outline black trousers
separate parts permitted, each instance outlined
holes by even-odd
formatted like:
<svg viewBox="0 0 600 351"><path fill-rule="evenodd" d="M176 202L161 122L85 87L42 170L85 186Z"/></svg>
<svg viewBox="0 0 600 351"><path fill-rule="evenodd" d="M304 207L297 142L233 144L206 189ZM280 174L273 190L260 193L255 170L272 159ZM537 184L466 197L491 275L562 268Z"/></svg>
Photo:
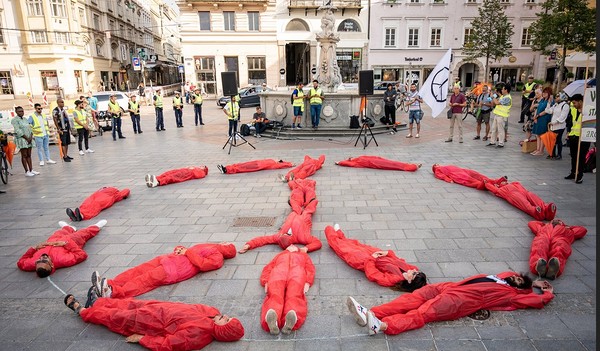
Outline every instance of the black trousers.
<svg viewBox="0 0 600 351"><path fill-rule="evenodd" d="M82 141L84 141L85 149L85 150L89 149L88 140L89 135L88 130L84 128L79 128L81 129L77 129L78 137L78 149L81 151L83 151L82 146Z"/></svg>
<svg viewBox="0 0 600 351"><path fill-rule="evenodd" d="M236 119L229 119L229 128L228 135L231 136L237 132L237 126L238 120Z"/></svg>
<svg viewBox="0 0 600 351"><path fill-rule="evenodd" d="M583 176L583 171L585 164L585 159L590 146L590 142L581 142L581 147L579 153L579 159L578 170L577 175L575 172L577 161L577 151L580 137L576 136L569 136L568 139L571 157L571 172L569 173L576 175L576 179Z"/></svg>
<svg viewBox="0 0 600 351"><path fill-rule="evenodd" d="M391 123L394 124L396 123L396 110L394 105L385 105L384 108L385 115L389 123L390 119L391 121Z"/></svg>

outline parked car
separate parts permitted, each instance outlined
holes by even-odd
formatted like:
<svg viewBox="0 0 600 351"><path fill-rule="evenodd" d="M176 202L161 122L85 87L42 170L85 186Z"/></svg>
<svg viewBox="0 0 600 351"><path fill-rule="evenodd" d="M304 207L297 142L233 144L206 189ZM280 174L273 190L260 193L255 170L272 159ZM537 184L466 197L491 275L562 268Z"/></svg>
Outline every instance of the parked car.
<svg viewBox="0 0 600 351"><path fill-rule="evenodd" d="M239 89L238 94L241 97L239 102L240 107L245 107L260 106L260 100L259 93L263 93L263 87L260 85L253 85L243 88ZM230 96L223 96L218 99L216 104L223 108L230 100ZM265 92L271 91L271 89L267 87L264 91Z"/></svg>
<svg viewBox="0 0 600 351"><path fill-rule="evenodd" d="M374 88L374 90L387 90L387 86L391 83L395 88L395 86L397 82L395 81L382 81L384 82L375 83Z"/></svg>
<svg viewBox="0 0 600 351"><path fill-rule="evenodd" d="M116 101L123 110L126 111L128 110L128 103L129 99L127 95L122 92L98 92L92 95L98 99L97 109L98 113L96 117L100 126L102 130L107 131L112 129L111 121L111 116L107 113L108 109L108 105L109 99L112 94L116 95Z"/></svg>

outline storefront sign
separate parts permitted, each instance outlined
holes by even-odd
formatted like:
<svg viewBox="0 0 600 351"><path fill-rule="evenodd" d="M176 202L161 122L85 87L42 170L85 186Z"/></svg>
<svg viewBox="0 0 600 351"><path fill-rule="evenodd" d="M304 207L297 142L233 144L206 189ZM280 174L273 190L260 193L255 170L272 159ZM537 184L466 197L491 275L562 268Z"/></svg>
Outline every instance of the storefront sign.
<svg viewBox="0 0 600 351"><path fill-rule="evenodd" d="M337 55L336 59L339 61L339 60L344 61L352 60L352 56L345 53L342 55Z"/></svg>
<svg viewBox="0 0 600 351"><path fill-rule="evenodd" d="M418 62L423 61L423 57L405 57L405 61L410 62Z"/></svg>
<svg viewBox="0 0 600 351"><path fill-rule="evenodd" d="M517 60L518 59L514 56L510 56L508 59L509 62L512 63L516 62Z"/></svg>

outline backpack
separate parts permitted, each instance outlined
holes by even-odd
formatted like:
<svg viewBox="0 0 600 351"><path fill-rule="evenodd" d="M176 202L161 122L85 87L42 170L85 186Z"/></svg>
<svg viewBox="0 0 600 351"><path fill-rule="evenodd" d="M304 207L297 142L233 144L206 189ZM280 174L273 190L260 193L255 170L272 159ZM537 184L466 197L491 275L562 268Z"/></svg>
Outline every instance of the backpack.
<svg viewBox="0 0 600 351"><path fill-rule="evenodd" d="M593 171L596 167L596 147L591 147L586 155L585 162L583 169L583 173L589 172L593 172Z"/></svg>
<svg viewBox="0 0 600 351"><path fill-rule="evenodd" d="M296 89L295 88L291 95L290 100L291 98L291 104L295 103L294 102L294 95L298 93L298 90Z"/></svg>
<svg viewBox="0 0 600 351"><path fill-rule="evenodd" d="M240 128L240 134L243 136L249 136L250 134L250 126L247 124L242 124Z"/></svg>

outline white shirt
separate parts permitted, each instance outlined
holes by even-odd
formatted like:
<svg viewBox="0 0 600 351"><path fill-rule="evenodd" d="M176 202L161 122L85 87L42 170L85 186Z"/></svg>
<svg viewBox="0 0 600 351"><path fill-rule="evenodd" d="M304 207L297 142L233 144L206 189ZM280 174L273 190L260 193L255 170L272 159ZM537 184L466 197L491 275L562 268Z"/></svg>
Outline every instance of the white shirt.
<svg viewBox="0 0 600 351"><path fill-rule="evenodd" d="M566 129L566 120L570 114L570 107L568 102L563 101L555 105L547 107L545 111L548 114L552 114L550 129L554 131L555 130Z"/></svg>

